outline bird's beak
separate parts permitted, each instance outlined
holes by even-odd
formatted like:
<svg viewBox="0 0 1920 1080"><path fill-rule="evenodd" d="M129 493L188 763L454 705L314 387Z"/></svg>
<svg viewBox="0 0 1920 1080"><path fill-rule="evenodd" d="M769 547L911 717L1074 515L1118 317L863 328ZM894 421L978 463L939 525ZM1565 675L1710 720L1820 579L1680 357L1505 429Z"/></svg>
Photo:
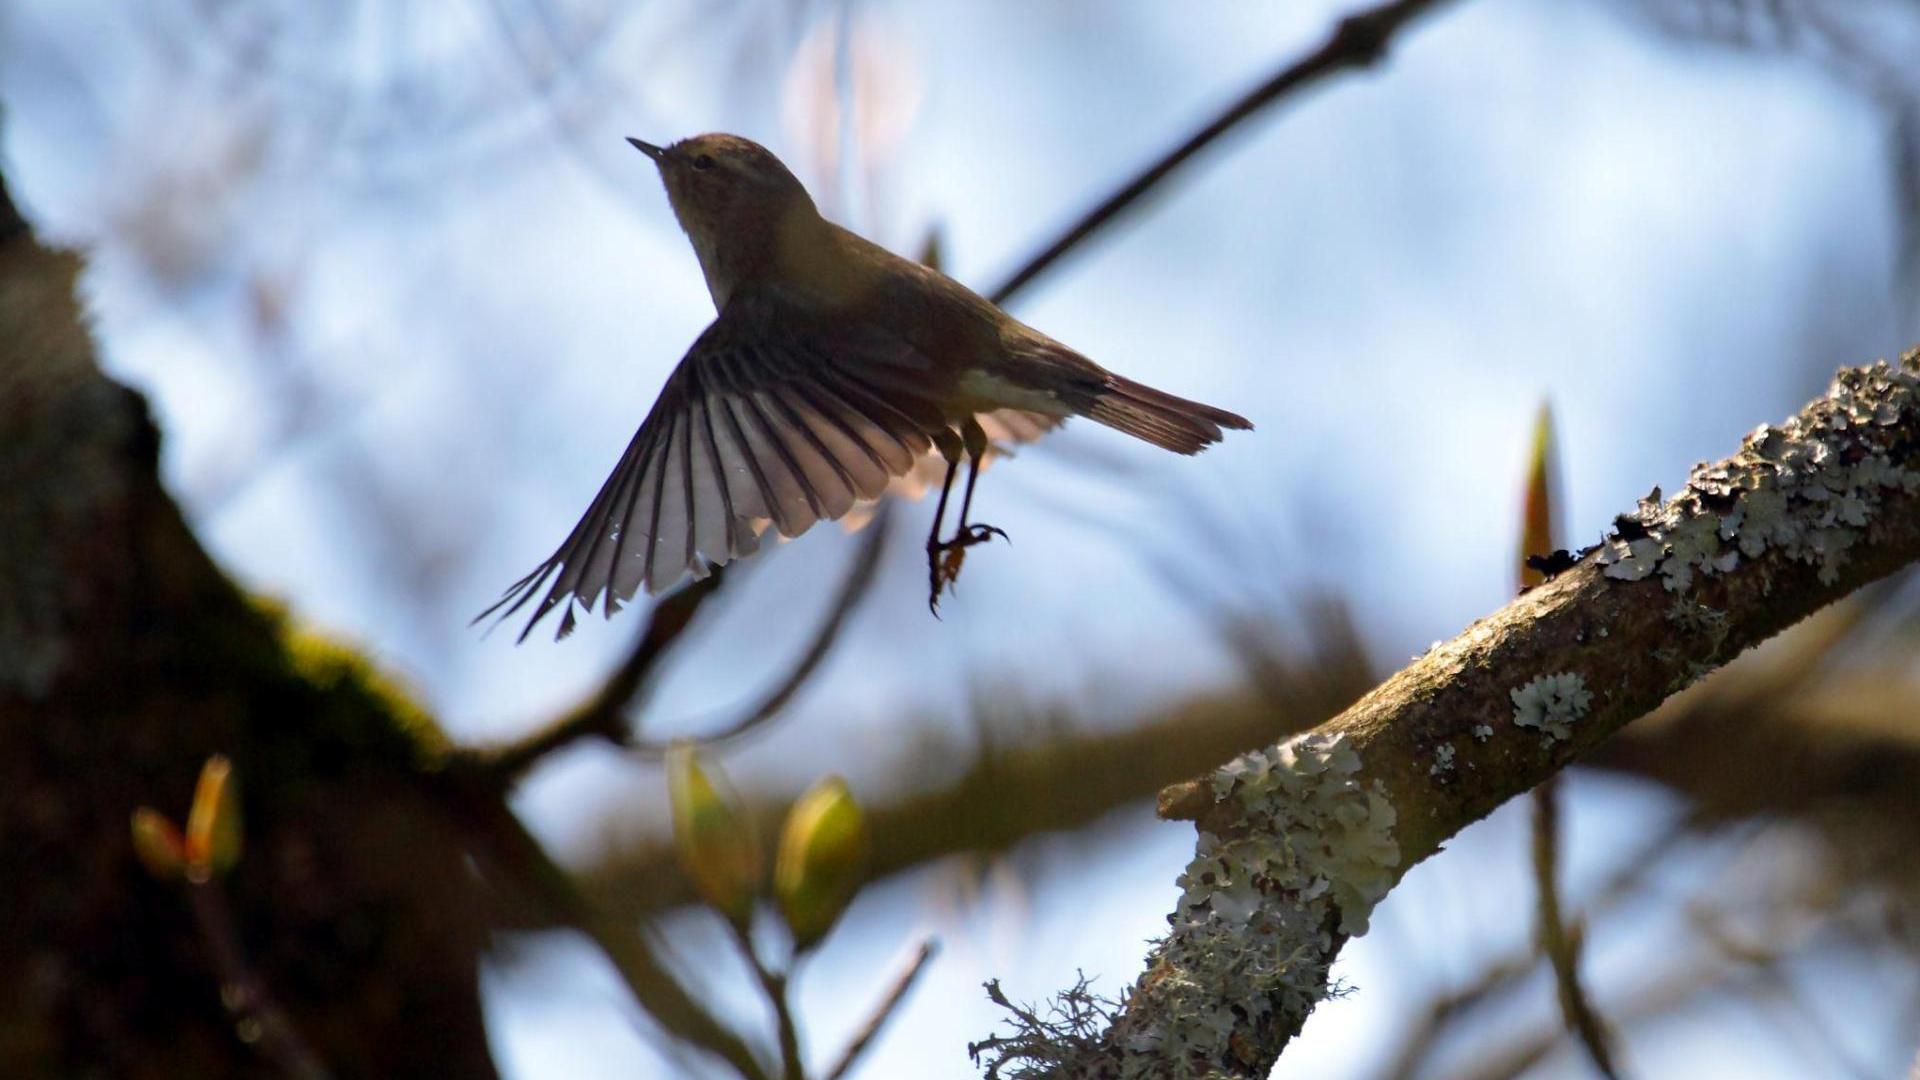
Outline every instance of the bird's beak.
<svg viewBox="0 0 1920 1080"><path fill-rule="evenodd" d="M626 140L637 149L651 158L657 163L662 161L665 152L663 148L636 138L628 137Z"/></svg>

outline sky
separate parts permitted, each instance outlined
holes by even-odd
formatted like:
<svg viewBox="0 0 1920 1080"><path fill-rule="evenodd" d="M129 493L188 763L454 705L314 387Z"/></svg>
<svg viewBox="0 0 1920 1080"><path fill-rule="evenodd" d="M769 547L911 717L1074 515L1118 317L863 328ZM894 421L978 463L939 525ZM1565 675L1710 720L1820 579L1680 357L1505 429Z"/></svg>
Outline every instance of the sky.
<svg viewBox="0 0 1920 1080"><path fill-rule="evenodd" d="M163 469L207 545L239 579L365 647L411 683L461 738L508 737L586 692L616 659L638 620L589 621L567 642L480 635L466 621L562 539L713 308L649 163L622 142L734 129L781 152L836 219L904 252L938 228L951 274L982 289L999 281L1066 221L1281 61L1315 45L1340 9L1328 4L859 3L845 23L871 107L842 144L820 117L840 13L772 3L388 5L234 7L27 0L0 14L0 157L17 198L45 235L90 247L89 293L109 369L151 395L167 438ZM1388 666L1490 610L1509 594L1522 453L1543 396L1559 417L1569 535L1584 543L1637 498L1798 407L1836 366L1892 354L1920 328L1898 282L1894 192L1883 123L1857 92L1807 63L1680 43L1653 32L1628 3L1462 0L1409 30L1380 69L1334 80L1249 123L1022 297L1014 314L1121 373L1249 416L1258 429L1187 460L1078 424L986 474L977 511L1015 539L974 551L941 623L927 618L916 541L930 507L908 504L878 586L821 674L775 730L724 758L741 787L838 771L865 797L893 791L927 724L964 738L966 704L987 679L1114 726L1236 673L1212 626L1221 607L1264 611L1310 641L1309 595L1339 595ZM1137 975L1144 940L1161 930L1192 835L1140 809L1074 835L1042 837L978 877L943 866L874 889L801 979L802 1007L818 1059L852 1029L885 974L927 933L945 948L865 1067L869 1076L973 1076L962 1048L996 1021L978 985L998 975L1017 999L1043 998L1084 970L1114 990ZM1429 984L1526 935L1525 819L1508 808L1411 876L1337 970L1358 991L1318 1011L1276 1076L1363 1076ZM654 699L649 731L690 732L782 671L856 545L826 525L755 560ZM611 973L578 943L551 940L489 967L487 1000L499 1061L513 1077L639 1076L657 1066ZM543 767L517 804L539 833L574 858L590 855L609 828L657 828L665 807L655 767L584 749ZM1571 800L1570 889L1598 880L1675 807L1633 784L1581 778ZM1764 1038L1715 1051L1720 1076L1804 1075ZM1643 941L1596 942L1595 967L1625 971L1677 931L1649 916ZM1702 1060L1699 1032L1677 1027L1629 1050L1636 1064ZM666 933L691 952L716 934L699 913L681 913ZM1204 585L1206 604L1168 585L1166 562ZM846 144L864 166L836 174L833 150ZM1401 956L1416 948L1432 971L1409 979ZM1562 1054L1541 1075L1581 1075Z"/></svg>

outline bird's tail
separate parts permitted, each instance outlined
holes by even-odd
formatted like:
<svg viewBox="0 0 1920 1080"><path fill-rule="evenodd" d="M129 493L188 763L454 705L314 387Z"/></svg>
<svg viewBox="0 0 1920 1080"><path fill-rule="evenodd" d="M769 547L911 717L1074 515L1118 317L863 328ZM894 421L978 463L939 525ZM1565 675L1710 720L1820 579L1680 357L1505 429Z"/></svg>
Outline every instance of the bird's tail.
<svg viewBox="0 0 1920 1080"><path fill-rule="evenodd" d="M1187 455L1195 454L1223 438L1223 429L1252 430L1253 424L1237 414L1163 392L1117 375L1108 374L1104 386L1096 395L1085 415L1095 421L1168 450Z"/></svg>

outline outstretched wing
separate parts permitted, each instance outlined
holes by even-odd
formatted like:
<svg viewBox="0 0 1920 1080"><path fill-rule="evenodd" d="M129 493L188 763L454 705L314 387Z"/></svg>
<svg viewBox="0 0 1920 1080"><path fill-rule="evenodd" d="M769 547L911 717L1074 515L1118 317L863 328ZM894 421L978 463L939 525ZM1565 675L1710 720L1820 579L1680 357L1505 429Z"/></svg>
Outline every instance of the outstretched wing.
<svg viewBox="0 0 1920 1080"><path fill-rule="evenodd" d="M789 538L881 495L892 478L908 473L932 445L928 434L944 427L926 359L891 338L862 339L830 334L767 303L737 296L681 361L598 495L559 549L479 616L506 619L540 596L520 640L555 606L578 599L590 612L598 602L609 616L642 587L652 594L756 550L759 534L768 523ZM565 637L575 623L569 602L556 637Z"/></svg>

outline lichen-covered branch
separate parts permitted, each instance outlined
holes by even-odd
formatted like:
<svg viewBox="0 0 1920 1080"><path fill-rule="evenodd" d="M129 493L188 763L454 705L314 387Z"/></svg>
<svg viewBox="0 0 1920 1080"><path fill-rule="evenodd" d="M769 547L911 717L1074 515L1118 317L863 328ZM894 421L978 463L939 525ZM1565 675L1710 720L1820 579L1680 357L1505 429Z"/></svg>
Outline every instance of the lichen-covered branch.
<svg viewBox="0 0 1920 1080"><path fill-rule="evenodd" d="M1704 674L1810 613L1920 557L1920 349L1894 367L1884 362L1840 371L1828 392L1781 426L1757 428L1733 457L1696 467L1683 491L1663 502L1657 490L1569 569L1420 658L1330 722L1280 745L1244 755L1207 777L1163 792L1162 814L1196 820L1200 837L1168 930L1111 1026L1080 1054L1022 1070L1022 1061L999 1061L1004 1076L1145 1077L1264 1076L1328 988L1328 968L1347 936L1363 932L1372 907L1410 867L1502 802L1536 785Z"/></svg>

